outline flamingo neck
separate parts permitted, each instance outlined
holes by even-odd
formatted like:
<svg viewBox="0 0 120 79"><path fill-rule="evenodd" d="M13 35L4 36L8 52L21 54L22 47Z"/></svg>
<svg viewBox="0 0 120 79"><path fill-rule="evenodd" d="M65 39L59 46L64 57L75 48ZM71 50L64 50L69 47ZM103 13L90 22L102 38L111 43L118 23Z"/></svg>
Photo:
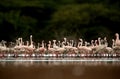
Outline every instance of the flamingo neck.
<svg viewBox="0 0 120 79"><path fill-rule="evenodd" d="M117 35L116 38L116 40L119 40L119 35Z"/></svg>
<svg viewBox="0 0 120 79"><path fill-rule="evenodd" d="M87 47L87 42L85 42L85 46Z"/></svg>
<svg viewBox="0 0 120 79"><path fill-rule="evenodd" d="M60 41L58 41L58 45L60 48L61 44Z"/></svg>
<svg viewBox="0 0 120 79"><path fill-rule="evenodd" d="M98 46L97 41L96 39L95 42L95 46Z"/></svg>
<svg viewBox="0 0 120 79"><path fill-rule="evenodd" d="M18 38L18 46L21 46L21 38Z"/></svg>
<svg viewBox="0 0 120 79"><path fill-rule="evenodd" d="M70 44L71 43L67 42L67 45L70 46Z"/></svg>
<svg viewBox="0 0 120 79"><path fill-rule="evenodd" d="M62 44L63 49L65 46L63 41Z"/></svg>
<svg viewBox="0 0 120 79"><path fill-rule="evenodd" d="M91 46L94 46L94 44L95 43L91 42Z"/></svg>
<svg viewBox="0 0 120 79"><path fill-rule="evenodd" d="M26 40L27 44L26 43L27 47L29 44L28 40L27 42Z"/></svg>
<svg viewBox="0 0 120 79"><path fill-rule="evenodd" d="M98 41L100 47L101 43L101 40L100 39Z"/></svg>
<svg viewBox="0 0 120 79"><path fill-rule="evenodd" d="M50 43L49 45L48 43L48 49L52 48L51 47Z"/></svg>
<svg viewBox="0 0 120 79"><path fill-rule="evenodd" d="M30 43L32 46L33 41L32 40L32 34L30 37Z"/></svg>
<svg viewBox="0 0 120 79"><path fill-rule="evenodd" d="M54 40L53 42L53 47L57 46L56 45L56 42Z"/></svg>
<svg viewBox="0 0 120 79"><path fill-rule="evenodd" d="M71 40L72 42L71 41L71 46L73 46L74 42L75 41Z"/></svg>
<svg viewBox="0 0 120 79"><path fill-rule="evenodd" d="M42 47L44 48L44 43L42 43Z"/></svg>
<svg viewBox="0 0 120 79"><path fill-rule="evenodd" d="M23 45L23 41L21 37L21 45Z"/></svg>
<svg viewBox="0 0 120 79"><path fill-rule="evenodd" d="M83 41L81 41L81 45L79 46L83 46Z"/></svg>
<svg viewBox="0 0 120 79"><path fill-rule="evenodd" d="M80 47L80 42L78 42L77 47Z"/></svg>
<svg viewBox="0 0 120 79"><path fill-rule="evenodd" d="M112 47L113 49L115 45L114 41L113 40Z"/></svg>

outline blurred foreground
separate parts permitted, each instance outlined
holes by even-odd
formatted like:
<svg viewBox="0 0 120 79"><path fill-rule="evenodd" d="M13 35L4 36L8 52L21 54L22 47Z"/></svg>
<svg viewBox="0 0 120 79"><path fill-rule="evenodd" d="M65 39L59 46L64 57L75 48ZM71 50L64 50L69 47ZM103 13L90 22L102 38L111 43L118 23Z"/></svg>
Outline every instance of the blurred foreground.
<svg viewBox="0 0 120 79"><path fill-rule="evenodd" d="M0 79L119 79L120 67L120 62L118 61L33 61L31 60L36 60L38 59L30 58L26 58L22 59L18 58L15 60L22 60L20 61L0 61ZM58 59L52 59L52 58L49 60L60 60ZM65 60L70 60L70 58L66 58L68 59L62 59ZM80 59L83 60L88 60L90 59ZM90 60L95 60L96 59L92 59ZM109 60L111 59L107 59L105 60ZM117 60L119 59L115 59L113 60ZM43 60L45 60L44 57ZM14 60L16 59L11 59ZM3 60L2 58L1 60ZM73 58L72 60L74 60ZM27 61L28 60L30 61Z"/></svg>

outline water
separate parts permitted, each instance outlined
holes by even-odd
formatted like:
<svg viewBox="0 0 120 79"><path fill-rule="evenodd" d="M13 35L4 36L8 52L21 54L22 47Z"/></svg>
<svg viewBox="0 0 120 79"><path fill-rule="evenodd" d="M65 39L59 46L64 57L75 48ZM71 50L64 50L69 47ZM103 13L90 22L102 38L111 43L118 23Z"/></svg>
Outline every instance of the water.
<svg viewBox="0 0 120 79"><path fill-rule="evenodd" d="M52 58L44 57L38 58L34 57L30 58L30 57L25 58L21 57L16 58L12 57L8 58L10 57L6 58L1 58L0 61L1 66L2 64L5 65L10 63L11 64L19 64L17 65L21 64L24 65L30 63L28 64L33 65L38 64L43 65L43 63L47 65L57 65L55 64L61 65L74 64L87 65L91 65L89 64L94 65L94 64L97 65L102 64L103 65L111 63L109 64L114 65L112 64L118 65L120 62L120 58L74 58L70 57L62 58L58 58L50 57Z"/></svg>
<svg viewBox="0 0 120 79"><path fill-rule="evenodd" d="M69 58L71 57L65 58L49 58L45 57L37 58L22 58L24 57L13 58L9 57L11 58L1 58L0 61L0 79L119 79L120 67L120 59L118 58L84 58Z"/></svg>

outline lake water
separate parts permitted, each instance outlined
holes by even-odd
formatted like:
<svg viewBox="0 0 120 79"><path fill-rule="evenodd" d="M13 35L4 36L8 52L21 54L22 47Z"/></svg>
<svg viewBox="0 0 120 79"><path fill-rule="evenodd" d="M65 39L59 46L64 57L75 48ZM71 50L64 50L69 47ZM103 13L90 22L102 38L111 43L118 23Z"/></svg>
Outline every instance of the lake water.
<svg viewBox="0 0 120 79"><path fill-rule="evenodd" d="M50 58L45 57L41 58L1 58L0 61L0 79L120 79L120 75L119 77L120 71L120 59L118 58L84 58Z"/></svg>

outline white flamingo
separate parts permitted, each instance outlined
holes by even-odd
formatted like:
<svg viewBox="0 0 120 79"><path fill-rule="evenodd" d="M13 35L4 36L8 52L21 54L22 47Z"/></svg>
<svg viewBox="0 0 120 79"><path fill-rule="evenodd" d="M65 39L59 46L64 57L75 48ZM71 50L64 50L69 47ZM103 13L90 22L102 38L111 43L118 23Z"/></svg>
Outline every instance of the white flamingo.
<svg viewBox="0 0 120 79"><path fill-rule="evenodd" d="M104 37L104 41L105 49L109 52L111 52L113 50L110 46L109 48L108 45L107 39L108 38Z"/></svg>
<svg viewBox="0 0 120 79"><path fill-rule="evenodd" d="M82 39L78 39L81 41L77 44L79 44L78 47L79 51L81 51L83 53L90 53L92 49L88 47L87 48L87 43L86 41L84 47L83 44L83 40Z"/></svg>
<svg viewBox="0 0 120 79"><path fill-rule="evenodd" d="M0 52L3 57L5 53L9 51L9 48L5 45L6 41L2 40L0 44Z"/></svg>
<svg viewBox="0 0 120 79"><path fill-rule="evenodd" d="M115 48L115 41L116 40L112 39L112 48Z"/></svg>
<svg viewBox="0 0 120 79"><path fill-rule="evenodd" d="M51 51L49 52L54 53L55 51L55 49L51 47L51 41L49 41L48 47L48 51Z"/></svg>
<svg viewBox="0 0 120 79"><path fill-rule="evenodd" d="M119 34L117 32L115 35L116 37L115 42L115 46L120 46Z"/></svg>
<svg viewBox="0 0 120 79"><path fill-rule="evenodd" d="M36 51L43 53L47 50L44 45L44 41L43 40L41 45L43 46L39 47L40 44L38 42L38 49L37 47Z"/></svg>
<svg viewBox="0 0 120 79"><path fill-rule="evenodd" d="M113 44L112 43L113 53L116 52L114 53L119 53L120 51L120 45L119 34L117 33L115 34L116 38L115 40L113 39L112 38Z"/></svg>

